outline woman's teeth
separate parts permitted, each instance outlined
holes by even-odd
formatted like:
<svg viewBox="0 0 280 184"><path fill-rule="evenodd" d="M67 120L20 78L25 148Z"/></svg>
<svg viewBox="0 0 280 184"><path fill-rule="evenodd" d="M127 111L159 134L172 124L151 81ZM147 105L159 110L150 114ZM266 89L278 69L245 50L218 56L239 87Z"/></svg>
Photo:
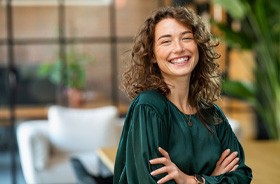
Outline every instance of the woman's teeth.
<svg viewBox="0 0 280 184"><path fill-rule="evenodd" d="M185 58L180 58L172 60L171 63L179 64L182 63L187 62L189 59L189 57L183 57Z"/></svg>

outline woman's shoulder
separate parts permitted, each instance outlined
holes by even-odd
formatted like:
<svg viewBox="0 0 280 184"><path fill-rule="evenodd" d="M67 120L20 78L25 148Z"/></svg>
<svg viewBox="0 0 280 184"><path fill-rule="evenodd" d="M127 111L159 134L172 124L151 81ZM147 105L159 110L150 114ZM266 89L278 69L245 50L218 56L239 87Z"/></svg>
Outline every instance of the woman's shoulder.
<svg viewBox="0 0 280 184"><path fill-rule="evenodd" d="M155 101L164 102L166 101L166 97L159 92L155 90L146 90L142 92L138 95L138 97L140 102L147 103L151 103L151 101Z"/></svg>
<svg viewBox="0 0 280 184"><path fill-rule="evenodd" d="M140 106L138 105L144 106L148 106L153 108L161 112L165 112L163 111L165 110L167 105L167 101L166 97L159 92L155 90L148 90L141 92L138 96L137 95L133 101L134 106Z"/></svg>
<svg viewBox="0 0 280 184"><path fill-rule="evenodd" d="M219 127L228 128L226 127L230 126L228 119L224 113L221 107L216 104L213 105L213 109L212 113L214 110L214 113L213 113L215 117L215 118L217 121L216 126Z"/></svg>
<svg viewBox="0 0 280 184"><path fill-rule="evenodd" d="M213 106L214 110L216 115L220 117L222 119L226 119L226 117L223 111L220 106L214 103Z"/></svg>
<svg viewBox="0 0 280 184"><path fill-rule="evenodd" d="M220 140L228 136L235 135L233 136L238 136L239 130L239 126L237 122L236 121L229 118L225 115L221 107L216 104L215 104L213 108L215 109L216 118L220 120L219 121L216 125L215 123L215 128L217 132L217 134Z"/></svg>
<svg viewBox="0 0 280 184"><path fill-rule="evenodd" d="M206 119L208 119L206 120L211 123L208 124L217 125L222 124L224 122L226 118L222 110L217 104L213 103L211 106L203 107L201 104L200 108L200 112L202 116Z"/></svg>

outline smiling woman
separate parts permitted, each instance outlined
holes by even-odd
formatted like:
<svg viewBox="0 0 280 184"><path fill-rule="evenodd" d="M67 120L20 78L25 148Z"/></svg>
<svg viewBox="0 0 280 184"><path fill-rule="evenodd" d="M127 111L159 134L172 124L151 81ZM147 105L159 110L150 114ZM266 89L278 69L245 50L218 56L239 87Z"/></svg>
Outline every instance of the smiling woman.
<svg viewBox="0 0 280 184"><path fill-rule="evenodd" d="M215 50L217 43L212 40L212 36L199 16L184 7L165 7L156 11L146 20L135 38L128 67L123 76L123 88L133 100L128 111L125 121L122 134L118 148L114 170L114 184L120 184L129 183L150 184L154 183L201 184L241 183L246 184L251 182L252 176L251 170L245 163L245 157L243 149L231 128L227 118L215 102L220 96L220 83L219 66L216 60L220 56Z"/></svg>
<svg viewBox="0 0 280 184"><path fill-rule="evenodd" d="M178 76L183 76L188 75L190 78L190 73L195 67L198 61L199 57L197 45L193 37L193 34L191 28L185 26L181 23L174 19L169 18L161 21L155 28L155 42L154 46L155 60L161 70L161 73L165 80L167 80L170 85L172 85L172 80L167 79L174 75L180 77ZM184 79L189 81L188 77Z"/></svg>

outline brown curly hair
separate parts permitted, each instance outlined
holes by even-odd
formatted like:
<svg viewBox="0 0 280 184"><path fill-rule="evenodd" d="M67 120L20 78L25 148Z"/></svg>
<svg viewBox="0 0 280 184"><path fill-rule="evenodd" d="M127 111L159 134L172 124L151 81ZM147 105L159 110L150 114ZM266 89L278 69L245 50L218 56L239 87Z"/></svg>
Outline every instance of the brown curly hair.
<svg viewBox="0 0 280 184"><path fill-rule="evenodd" d="M149 17L145 21L140 30L134 39L134 44L132 48L127 69L124 73L122 79L122 88L128 95L131 99L138 95L142 91L150 89L156 90L166 96L171 91L164 81L158 66L157 64L153 62L154 56L153 50L154 46L154 36L155 26L162 20L168 18L173 18L187 26L190 26L193 32L195 41L198 45L199 53L199 61L191 75L191 80L189 96L190 105L197 107L202 105L207 107L212 106L213 102L217 100L220 96L221 87L220 84L220 79L219 66L215 61L221 56L215 50L219 43L213 40L213 37L200 17L191 10L184 7L163 7L156 11Z"/></svg>

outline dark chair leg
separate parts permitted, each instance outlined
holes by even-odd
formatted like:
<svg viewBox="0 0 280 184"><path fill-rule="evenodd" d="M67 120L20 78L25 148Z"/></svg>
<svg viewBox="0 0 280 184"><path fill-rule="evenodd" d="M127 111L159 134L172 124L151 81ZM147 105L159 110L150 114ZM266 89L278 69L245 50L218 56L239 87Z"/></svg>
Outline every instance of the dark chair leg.
<svg viewBox="0 0 280 184"><path fill-rule="evenodd" d="M74 170L79 182L77 183L80 184L98 184L90 173L88 173L88 172L82 164L80 160L76 158L71 158L71 163L74 169Z"/></svg>
<svg viewBox="0 0 280 184"><path fill-rule="evenodd" d="M113 184L113 176L108 176L110 177L94 177L94 178L97 182L99 184Z"/></svg>
<svg viewBox="0 0 280 184"><path fill-rule="evenodd" d="M79 181L79 183L77 184L113 184L113 176L106 177L96 176L91 175L86 169L83 165L79 159L75 158L71 158L71 162L73 167L74 167L75 173Z"/></svg>

